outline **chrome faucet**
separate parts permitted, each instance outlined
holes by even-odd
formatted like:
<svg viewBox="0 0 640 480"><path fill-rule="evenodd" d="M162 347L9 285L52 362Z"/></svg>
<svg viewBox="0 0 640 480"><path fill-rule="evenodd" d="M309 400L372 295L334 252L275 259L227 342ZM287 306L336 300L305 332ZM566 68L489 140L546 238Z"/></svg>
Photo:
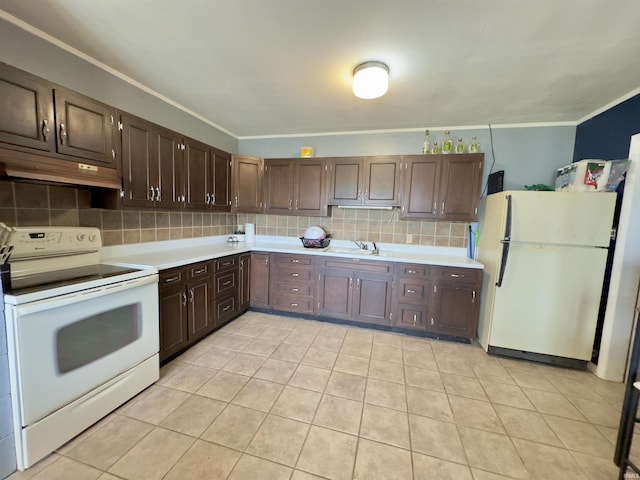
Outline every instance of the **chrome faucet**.
<svg viewBox="0 0 640 480"><path fill-rule="evenodd" d="M374 249L372 253L374 255L379 255L379 250L376 243L372 241L373 247Z"/></svg>
<svg viewBox="0 0 640 480"><path fill-rule="evenodd" d="M352 240L353 243L357 245L360 249L365 250L369 249L368 248L368 247L364 242L360 242L355 240Z"/></svg>

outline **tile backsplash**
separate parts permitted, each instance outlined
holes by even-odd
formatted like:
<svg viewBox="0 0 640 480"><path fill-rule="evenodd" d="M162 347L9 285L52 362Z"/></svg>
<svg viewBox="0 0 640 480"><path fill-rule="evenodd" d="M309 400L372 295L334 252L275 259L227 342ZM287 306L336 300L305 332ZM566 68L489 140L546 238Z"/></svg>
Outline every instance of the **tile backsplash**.
<svg viewBox="0 0 640 480"><path fill-rule="evenodd" d="M0 221L11 226L85 226L96 227L101 230L104 245L116 245L175 239L233 234L239 224L256 223L256 234L300 237L309 226L320 225L336 239L371 241L391 243L461 247L467 246L468 223L427 221L411 221L399 220L397 210L341 209L334 207L330 217L315 217L251 214L238 214L142 210L112 210L91 208L91 192L89 188L0 180Z"/></svg>

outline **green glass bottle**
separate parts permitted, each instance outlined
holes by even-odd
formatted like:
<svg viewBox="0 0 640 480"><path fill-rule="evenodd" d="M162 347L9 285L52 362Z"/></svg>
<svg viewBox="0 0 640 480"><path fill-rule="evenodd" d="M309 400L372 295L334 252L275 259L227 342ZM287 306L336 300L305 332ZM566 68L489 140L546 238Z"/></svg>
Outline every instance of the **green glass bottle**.
<svg viewBox="0 0 640 480"><path fill-rule="evenodd" d="M452 153L453 151L453 141L452 139L449 131L445 131L445 133L442 142L442 153L445 154Z"/></svg>
<svg viewBox="0 0 640 480"><path fill-rule="evenodd" d="M480 144L476 137L475 136L471 138L473 139L469 145L468 149L469 153L478 153L480 148Z"/></svg>
<svg viewBox="0 0 640 480"><path fill-rule="evenodd" d="M425 137L423 142L422 153L426 154L430 153L431 147L429 135L429 131L428 128L425 132Z"/></svg>
<svg viewBox="0 0 640 480"><path fill-rule="evenodd" d="M464 153L465 150L465 146L463 142L462 138L459 138L456 143L455 148L455 152L456 154L460 153Z"/></svg>
<svg viewBox="0 0 640 480"><path fill-rule="evenodd" d="M440 146L437 141L434 141L431 147L431 153L434 154L439 154L440 152Z"/></svg>

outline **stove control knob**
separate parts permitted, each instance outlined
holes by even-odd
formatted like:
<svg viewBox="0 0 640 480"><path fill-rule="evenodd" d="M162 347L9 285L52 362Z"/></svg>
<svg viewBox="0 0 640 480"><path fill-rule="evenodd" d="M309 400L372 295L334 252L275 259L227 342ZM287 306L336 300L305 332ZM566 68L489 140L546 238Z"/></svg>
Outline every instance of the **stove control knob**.
<svg viewBox="0 0 640 480"><path fill-rule="evenodd" d="M88 237L88 240L91 242L95 242L97 239L97 235L94 233L90 233Z"/></svg>
<svg viewBox="0 0 640 480"><path fill-rule="evenodd" d="M77 236L77 240L80 242L82 242L84 240L85 236L85 234L81 233L80 232Z"/></svg>

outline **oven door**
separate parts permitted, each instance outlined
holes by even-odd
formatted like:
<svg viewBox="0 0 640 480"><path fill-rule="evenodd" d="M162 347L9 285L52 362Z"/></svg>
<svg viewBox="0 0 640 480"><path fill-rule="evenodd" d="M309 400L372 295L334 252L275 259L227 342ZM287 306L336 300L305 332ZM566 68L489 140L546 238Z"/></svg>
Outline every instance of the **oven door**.
<svg viewBox="0 0 640 480"><path fill-rule="evenodd" d="M18 400L20 406L22 427L30 425L91 390L157 353L159 348L158 303L157 274L132 280L116 283L71 294L11 307L7 318L9 354L15 362Z"/></svg>

